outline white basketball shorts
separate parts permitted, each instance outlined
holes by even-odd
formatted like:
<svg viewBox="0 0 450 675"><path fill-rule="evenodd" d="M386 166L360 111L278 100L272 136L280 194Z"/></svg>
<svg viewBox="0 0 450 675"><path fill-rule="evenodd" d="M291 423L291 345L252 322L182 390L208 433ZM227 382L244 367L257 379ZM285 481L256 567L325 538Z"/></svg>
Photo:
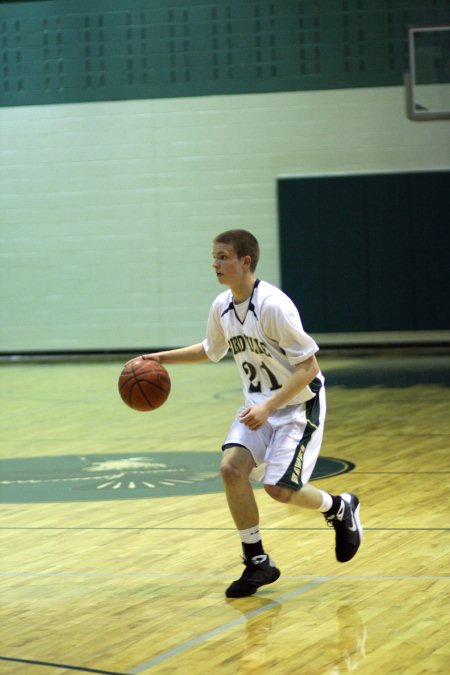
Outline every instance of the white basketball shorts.
<svg viewBox="0 0 450 675"><path fill-rule="evenodd" d="M325 388L321 386L314 398L300 405L286 407L278 411L257 431L253 431L240 421L239 415L248 405L242 406L232 424L222 447L243 446L249 450L255 462L255 468L249 477L254 480L264 480L264 484L285 486L297 491L308 483L319 455L322 441L326 410Z"/></svg>

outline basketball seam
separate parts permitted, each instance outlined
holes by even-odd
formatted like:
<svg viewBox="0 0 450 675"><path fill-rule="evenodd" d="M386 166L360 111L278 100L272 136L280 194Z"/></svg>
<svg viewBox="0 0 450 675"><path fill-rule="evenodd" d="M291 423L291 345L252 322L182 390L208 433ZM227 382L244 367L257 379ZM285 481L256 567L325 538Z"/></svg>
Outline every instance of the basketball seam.
<svg viewBox="0 0 450 675"><path fill-rule="evenodd" d="M137 380L135 380L134 385L138 387L141 394L143 398L147 403L153 411L155 407L151 401L147 397L145 392L141 386L140 382ZM132 395L132 390L131 393Z"/></svg>
<svg viewBox="0 0 450 675"><path fill-rule="evenodd" d="M168 387L161 386L154 382L141 377L139 381L136 378L136 382L145 382L150 385L164 393L168 393Z"/></svg>

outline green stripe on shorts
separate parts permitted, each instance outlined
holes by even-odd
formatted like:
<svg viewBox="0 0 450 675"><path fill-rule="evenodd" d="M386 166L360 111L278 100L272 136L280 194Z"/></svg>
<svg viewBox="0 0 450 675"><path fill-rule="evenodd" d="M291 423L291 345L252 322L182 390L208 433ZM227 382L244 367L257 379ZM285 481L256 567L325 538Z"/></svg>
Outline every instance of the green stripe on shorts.
<svg viewBox="0 0 450 675"><path fill-rule="evenodd" d="M310 385L311 390L317 395L305 403L307 423L303 435L297 447L291 462L283 477L278 481L277 485L288 487L294 490L299 490L302 486L301 478L304 454L313 434L319 426L320 420L320 405L319 392L322 386L321 381L316 377Z"/></svg>

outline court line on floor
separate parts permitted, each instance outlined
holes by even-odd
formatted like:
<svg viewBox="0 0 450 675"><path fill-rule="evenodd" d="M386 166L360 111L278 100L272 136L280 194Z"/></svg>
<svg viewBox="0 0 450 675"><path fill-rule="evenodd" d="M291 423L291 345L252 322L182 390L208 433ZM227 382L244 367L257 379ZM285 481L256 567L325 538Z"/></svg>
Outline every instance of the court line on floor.
<svg viewBox="0 0 450 675"><path fill-rule="evenodd" d="M187 651L192 648L202 644L210 639L221 635L241 624L274 608L281 604L299 596L327 581L328 577L318 577L302 587L282 596L276 598L271 602L258 609L250 611L237 618L214 629L201 634L162 653L136 666L127 672L131 675L136 675L174 657L179 655Z"/></svg>
<svg viewBox="0 0 450 675"><path fill-rule="evenodd" d="M124 573L116 572L47 572L27 572L5 571L0 573L0 578L85 578L114 579L127 578L131 579L160 578L191 580L199 581L198 575L178 574L167 572ZM318 577L315 575L289 575L283 574L283 580L316 580L319 578L328 581L338 580L349 581L386 581L413 580L424 581L443 581L450 580L450 575L344 575L330 575ZM220 575L214 574L207 575L203 574L200 581L211 579L228 579L229 575L224 574Z"/></svg>
<svg viewBox="0 0 450 675"><path fill-rule="evenodd" d="M222 528L202 527L158 526L152 527L124 527L102 526L97 527L87 526L64 527L38 526L0 526L0 531L80 531L181 531L179 532L210 531L235 532L235 529L231 527ZM364 531L445 531L450 531L450 527L364 527ZM291 531L328 531L322 525L315 527L263 527L264 531L278 532Z"/></svg>
<svg viewBox="0 0 450 675"><path fill-rule="evenodd" d="M0 656L0 661L4 661L29 665L45 666L48 667L61 669L62 668L79 672L90 673L101 675L128 675L128 673L91 668L51 662L28 659Z"/></svg>

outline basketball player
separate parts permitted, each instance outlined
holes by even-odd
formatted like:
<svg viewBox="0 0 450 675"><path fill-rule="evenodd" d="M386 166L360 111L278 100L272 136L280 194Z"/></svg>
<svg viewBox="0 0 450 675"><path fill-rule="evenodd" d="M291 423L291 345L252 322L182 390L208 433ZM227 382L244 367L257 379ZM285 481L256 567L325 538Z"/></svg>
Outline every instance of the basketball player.
<svg viewBox="0 0 450 675"><path fill-rule="evenodd" d="M228 288L215 299L210 310L205 339L198 344L143 356L167 364L186 362L219 361L231 350L242 380L245 401L231 425L222 447L221 471L229 508L241 540L245 568L242 575L226 589L226 597L252 596L261 586L277 581L280 571L264 549L259 526L259 513L249 478L263 478L265 489L269 496L280 502L321 512L335 531L335 551L338 562L348 562L357 553L362 537L358 498L353 494L332 495L313 486L309 482L320 451L326 410L324 382L315 355L319 347L303 329L299 314L294 304L281 290L257 278L255 272L259 257L259 246L255 236L244 230L230 230L218 235L213 242L213 266L218 282Z"/></svg>

